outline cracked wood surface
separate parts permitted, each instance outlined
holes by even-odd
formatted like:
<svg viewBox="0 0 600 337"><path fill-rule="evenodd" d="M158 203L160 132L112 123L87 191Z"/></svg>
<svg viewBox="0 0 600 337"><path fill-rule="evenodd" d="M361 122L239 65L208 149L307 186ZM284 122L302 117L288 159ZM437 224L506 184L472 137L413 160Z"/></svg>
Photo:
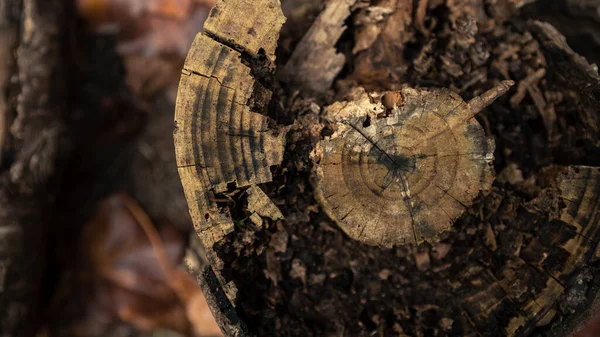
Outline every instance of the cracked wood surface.
<svg viewBox="0 0 600 337"><path fill-rule="evenodd" d="M326 108L324 117L334 124L334 134L319 143L315 149L316 173L316 196L325 210L350 237L372 245L389 246L430 241L450 227L454 220L460 216L480 192L489 190L494 178L492 166L494 144L473 116L509 90L512 82L506 81L467 103L449 90L404 89L399 92L390 92L383 95L360 93L351 102L338 102Z"/></svg>
<svg viewBox="0 0 600 337"><path fill-rule="evenodd" d="M595 302L587 293L591 289L592 271L588 266L599 260L600 225L600 167L570 166L568 167L553 167L546 172L549 187L528 205L532 209L535 221L526 225L537 229L537 234L523 243L523 248L518 247L518 254L499 273L482 265L473 265L464 271L464 278L471 280L471 289L462 297L461 306L479 332L483 332L490 323L490 317L504 317L503 329L506 336L528 336L535 328L550 325L558 312L573 314L583 312ZM553 323L553 335L568 335L572 328L559 321Z"/></svg>
<svg viewBox="0 0 600 337"><path fill-rule="evenodd" d="M178 169L195 228L211 265L200 277L209 303L222 328L229 335L242 335L246 334L244 325L231 311L236 302L236 286L222 277L223 262L212 249L213 245L234 229L233 222L227 210L217 205L217 195L225 192L232 186L242 188L272 181L270 167L282 162L286 133L279 133L269 126L269 118L260 111L252 111L250 102L258 91L263 100L268 102L271 93L255 81L251 68L242 58L248 58L265 63L268 70L273 68L274 54L280 29L285 20L278 0L243 1L219 1L211 11L205 23L205 33L197 35L184 64L176 103L174 139ZM268 60L259 60L264 55Z"/></svg>

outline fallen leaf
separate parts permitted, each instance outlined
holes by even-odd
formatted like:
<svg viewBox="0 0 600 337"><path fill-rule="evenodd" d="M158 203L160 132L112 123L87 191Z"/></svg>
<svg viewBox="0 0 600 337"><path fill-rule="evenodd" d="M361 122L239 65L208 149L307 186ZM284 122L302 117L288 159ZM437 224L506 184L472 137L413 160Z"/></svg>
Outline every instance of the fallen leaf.
<svg viewBox="0 0 600 337"><path fill-rule="evenodd" d="M134 199L124 194L119 194L110 197L101 203L97 215L85 229L84 241L88 251L90 262L97 279L95 286L97 305L121 320L131 324L143 331L150 331L162 328L170 329L188 336L221 336L220 331L194 278L182 269L175 267L180 264L184 253L184 240L173 227L162 225L159 232L154 226L147 215Z"/></svg>

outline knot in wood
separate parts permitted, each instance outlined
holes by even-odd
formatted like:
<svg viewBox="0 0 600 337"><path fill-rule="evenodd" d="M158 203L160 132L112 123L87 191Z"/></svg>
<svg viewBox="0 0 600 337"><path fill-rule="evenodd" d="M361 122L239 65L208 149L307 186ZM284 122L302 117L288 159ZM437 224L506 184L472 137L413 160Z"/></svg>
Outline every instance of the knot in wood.
<svg viewBox="0 0 600 337"><path fill-rule="evenodd" d="M334 133L317 144L314 152L317 198L324 209L351 238L375 245L388 246L433 240L438 234L448 229L480 192L489 190L493 181L493 162L494 142L486 136L482 127L473 116L510 88L511 83L505 82L467 103L449 90L404 89L398 92L378 94L355 93L352 101L335 103L325 109L324 117L334 125ZM396 96L398 103L391 105L385 98Z"/></svg>

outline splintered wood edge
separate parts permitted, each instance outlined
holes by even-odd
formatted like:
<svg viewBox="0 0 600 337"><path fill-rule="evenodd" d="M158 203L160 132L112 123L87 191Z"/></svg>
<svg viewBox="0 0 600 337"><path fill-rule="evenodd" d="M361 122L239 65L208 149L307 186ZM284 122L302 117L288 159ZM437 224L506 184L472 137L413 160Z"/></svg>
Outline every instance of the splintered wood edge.
<svg viewBox="0 0 600 337"><path fill-rule="evenodd" d="M394 245L413 244L433 240L457 219L480 193L489 190L494 178L492 165L494 144L485 134L480 124L472 117L507 91L513 83L506 81L467 103L449 90L404 89L399 92L366 94L358 89L352 101L336 103L326 108L324 117L334 125L334 134L318 143L313 154L315 165L315 195L325 212L351 237L367 244L389 247Z"/></svg>
<svg viewBox="0 0 600 337"><path fill-rule="evenodd" d="M279 77L282 81L308 95L316 95L325 93L331 86L335 78L344 66L346 56L337 52L335 45L347 27L343 24L350 15L350 8L358 1L354 0L332 0L327 2L325 9L319 15L309 30L295 48L293 53Z"/></svg>
<svg viewBox="0 0 600 337"><path fill-rule="evenodd" d="M220 291L224 293L231 306L235 307L237 288L232 282L227 282L220 273L224 263L213 250L213 245L235 229L228 211L217 206L215 194L225 192L232 183L239 188L272 181L270 168L281 163L285 146L285 132L271 129L268 116L250 110L248 104L255 88L260 88L262 95L271 95L269 91L256 82L249 67L242 62L242 56L256 58L264 54L271 63L275 58L274 54L280 29L285 20L278 0L250 0L227 1L221 0L215 5L205 23L206 34L198 34L191 47L183 68L176 101L174 139L177 165L192 219L199 238L205 250ZM274 206L266 204L266 215L276 214ZM236 331L242 329L239 324L230 320L231 328ZM223 309L211 306L213 312L219 312Z"/></svg>

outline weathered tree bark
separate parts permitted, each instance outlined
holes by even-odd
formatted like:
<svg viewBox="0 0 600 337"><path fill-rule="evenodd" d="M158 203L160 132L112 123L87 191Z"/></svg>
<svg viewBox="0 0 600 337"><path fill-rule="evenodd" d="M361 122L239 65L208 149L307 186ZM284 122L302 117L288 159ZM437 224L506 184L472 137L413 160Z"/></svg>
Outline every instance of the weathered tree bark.
<svg viewBox="0 0 600 337"><path fill-rule="evenodd" d="M491 167L493 146L475 115L509 90L511 82L494 80L496 87L467 102L445 89L410 89L397 82L406 70L398 65L388 78L378 71L388 63L404 63L403 54L367 52L386 47L384 38L405 33L410 24L424 32L427 1L419 2L414 25L408 17L398 24L387 17L402 16L410 1L385 1L371 8L365 1L353 8L366 16L356 33L362 37L353 78L337 89L351 99L322 108L311 95L321 95L330 89L341 63L334 47L343 29L341 23L353 1L330 1L343 4L339 17L320 16L298 48L314 46L323 53L297 49L281 76L297 76L283 80L291 101L303 107L293 126L276 125L266 108L275 86L272 81L274 42L283 19L276 0L264 0L252 8L246 1L219 1L206 24L207 34L198 36L187 58L180 85L176 113L175 144L179 171L201 246L206 250L210 267L194 270L223 331L230 335L324 335L406 335L400 322L422 334L492 336L568 335L597 307L600 278L600 211L600 169L585 161L584 155L598 152L598 74L587 62L569 49L557 32L547 25L532 22L528 26L547 57L547 68L526 78L511 103L516 107L526 89L540 109L544 107L531 84L549 74L553 83L564 88L581 88L575 99L583 105L572 117L583 145L581 153L543 167L526 187L494 181ZM471 31L477 31L476 23L457 20L459 33L447 44L469 51L456 56L481 65L481 53ZM282 218L296 210L285 198L286 185L295 182L286 171L297 169L300 194L314 195L321 207L293 214L294 220ZM391 279L397 286L374 300L366 286ZM343 307L360 301L376 303L372 318ZM368 93L358 86L362 76L369 87L387 81L387 87L402 88ZM364 270L374 270L351 259L380 265L377 275L364 275ZM443 54L447 68L461 75L460 66ZM409 35L399 37L392 49L404 50ZM347 269L352 276L338 288L336 278ZM260 280L255 268L244 266L248 262L265 265ZM306 248L323 251L325 256L312 257ZM327 286L335 290L325 295L313 289ZM282 269L287 267L289 278L280 286ZM331 244L335 235L337 246L324 250L316 246ZM324 271L307 280L307 269ZM429 57L433 43L416 59ZM394 246L393 251L364 245ZM318 58L330 54L332 63ZM310 312L293 311L294 305ZM364 283L352 286L354 277ZM388 302L391 308L376 312ZM432 269L432 255L439 265ZM313 191L303 183L310 179ZM338 234L337 224L347 235ZM279 258L289 261L283 268Z"/></svg>
<svg viewBox="0 0 600 337"><path fill-rule="evenodd" d="M64 138L64 117L68 103L66 70L64 63L67 1L55 0L8 0L0 2L0 214L0 336L30 336L36 328L39 311L37 307L45 258L45 243L56 185L57 163L61 153L68 152Z"/></svg>

